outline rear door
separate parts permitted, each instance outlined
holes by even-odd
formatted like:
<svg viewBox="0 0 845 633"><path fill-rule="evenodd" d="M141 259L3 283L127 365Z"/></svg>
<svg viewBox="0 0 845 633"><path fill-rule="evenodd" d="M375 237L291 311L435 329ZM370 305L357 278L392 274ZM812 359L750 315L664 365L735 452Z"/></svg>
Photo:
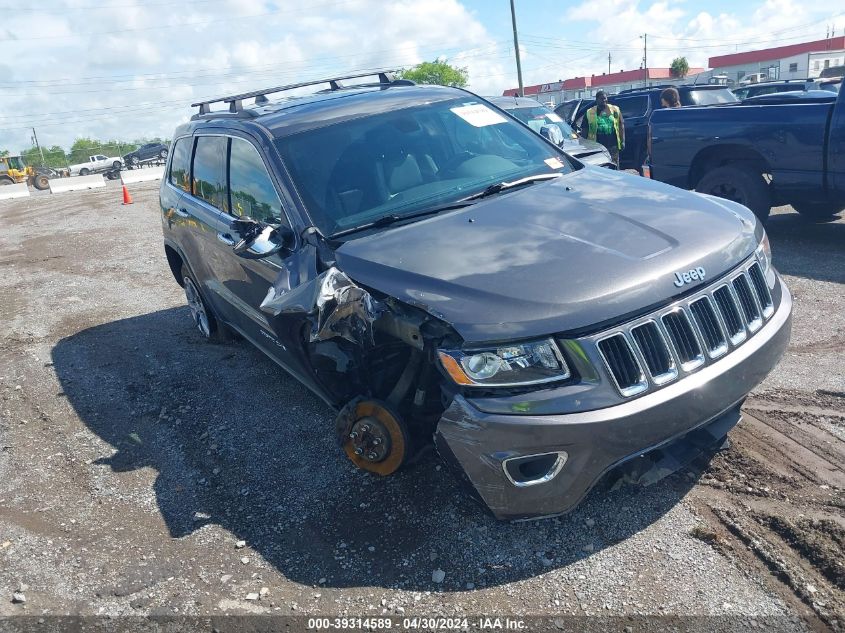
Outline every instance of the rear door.
<svg viewBox="0 0 845 633"><path fill-rule="evenodd" d="M185 253L189 266L201 288L205 299L210 303L215 313L227 320L229 304L220 296L214 272L214 262L224 255L223 246L218 237L220 218L225 202L225 162L226 140L223 136L197 135L194 140L191 164L191 178L188 190L178 202L175 214L184 226L179 242Z"/></svg>
<svg viewBox="0 0 845 633"><path fill-rule="evenodd" d="M620 169L641 169L647 153L648 123L650 110L649 105L649 97L647 93L631 95L610 97L609 102L620 108L625 124L625 148L620 155Z"/></svg>

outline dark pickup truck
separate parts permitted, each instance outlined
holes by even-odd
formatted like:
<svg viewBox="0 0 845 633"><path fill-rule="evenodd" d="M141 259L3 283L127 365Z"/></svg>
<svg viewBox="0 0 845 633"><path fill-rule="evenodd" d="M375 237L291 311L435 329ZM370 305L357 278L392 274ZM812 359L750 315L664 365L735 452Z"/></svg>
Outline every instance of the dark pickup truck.
<svg viewBox="0 0 845 633"><path fill-rule="evenodd" d="M767 217L772 206L790 205L812 220L824 219L845 208L845 98L841 92L838 96L798 99L787 96L768 95L765 103L757 104L750 101L734 105L655 110L650 122L651 178L683 188L714 195L741 203L763 220Z"/></svg>

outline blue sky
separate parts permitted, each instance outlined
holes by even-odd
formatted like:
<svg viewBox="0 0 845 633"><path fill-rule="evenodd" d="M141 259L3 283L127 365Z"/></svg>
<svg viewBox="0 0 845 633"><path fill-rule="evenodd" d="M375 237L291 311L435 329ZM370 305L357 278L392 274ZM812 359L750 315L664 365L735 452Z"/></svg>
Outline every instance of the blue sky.
<svg viewBox="0 0 845 633"><path fill-rule="evenodd" d="M155 136L169 137L176 125L191 115L189 104L197 99L362 69L405 66L443 56L469 70L470 88L481 94L497 94L516 84L509 0L312 0L308 3L291 0L165 0L44 0L34 5L20 4L0 22L0 149L21 150L30 146L31 126L35 126L42 144L68 146L78 137L134 139ZM836 24L837 34L845 33L845 6L833 1L810 3L797 0L657 0L574 0L516 0L525 85L607 70L607 53L612 54L612 70L639 68L642 57L641 33L648 33L648 66L668 66L673 57L685 55L691 66L705 66L710 55L824 38L827 25Z"/></svg>

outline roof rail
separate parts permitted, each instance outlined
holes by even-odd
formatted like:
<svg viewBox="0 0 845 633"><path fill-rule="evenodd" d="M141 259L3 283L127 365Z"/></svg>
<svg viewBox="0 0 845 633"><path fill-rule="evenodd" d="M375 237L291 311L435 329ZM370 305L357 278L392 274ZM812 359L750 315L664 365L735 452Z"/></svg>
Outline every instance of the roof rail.
<svg viewBox="0 0 845 633"><path fill-rule="evenodd" d="M369 86L415 85L412 81L396 79L393 71L388 70L368 72L285 85L228 96L192 103L190 107L199 107L198 116L211 114L210 105L216 103L227 103L229 107L228 112L233 114L243 112L243 99L256 98L256 105L263 105L267 103L266 95L270 94L310 86L329 83L329 91L335 91L347 88L341 82L346 80L372 76L377 76L379 81L373 84L365 84Z"/></svg>

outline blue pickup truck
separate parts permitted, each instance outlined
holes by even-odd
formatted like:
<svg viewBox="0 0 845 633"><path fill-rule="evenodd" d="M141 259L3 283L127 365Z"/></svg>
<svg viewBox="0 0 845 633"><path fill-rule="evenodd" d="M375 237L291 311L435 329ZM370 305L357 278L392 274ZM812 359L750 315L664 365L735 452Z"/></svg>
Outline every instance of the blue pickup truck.
<svg viewBox="0 0 845 633"><path fill-rule="evenodd" d="M680 187L733 200L749 208L762 220L768 216L771 207L789 204L811 220L823 220L845 208L845 92L837 95L798 99L788 96L769 95L765 103L749 101L731 105L662 109L654 112L650 122L651 178Z"/></svg>

